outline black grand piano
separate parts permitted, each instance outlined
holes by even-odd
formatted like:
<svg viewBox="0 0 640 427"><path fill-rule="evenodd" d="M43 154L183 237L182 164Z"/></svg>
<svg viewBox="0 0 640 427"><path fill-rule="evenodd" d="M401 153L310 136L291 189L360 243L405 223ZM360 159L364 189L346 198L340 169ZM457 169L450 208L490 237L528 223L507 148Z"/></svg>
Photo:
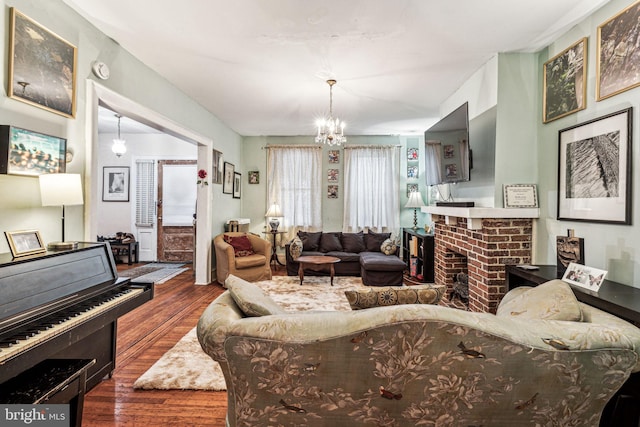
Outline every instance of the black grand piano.
<svg viewBox="0 0 640 427"><path fill-rule="evenodd" d="M118 318L153 298L154 289L152 283L133 283L127 278L119 278L109 243L94 243L79 243L78 249L50 252L38 255L14 258L7 254L0 254L0 385L25 372L42 362L51 359L95 359L95 363L87 370L86 381L87 391L115 370L117 322Z"/></svg>

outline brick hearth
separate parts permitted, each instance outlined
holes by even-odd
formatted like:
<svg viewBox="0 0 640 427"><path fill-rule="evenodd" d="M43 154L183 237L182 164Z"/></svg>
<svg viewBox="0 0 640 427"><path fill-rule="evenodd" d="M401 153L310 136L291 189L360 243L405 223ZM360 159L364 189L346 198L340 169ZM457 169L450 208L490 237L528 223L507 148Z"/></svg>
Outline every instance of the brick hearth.
<svg viewBox="0 0 640 427"><path fill-rule="evenodd" d="M532 219L526 218L505 219L485 218L469 227L467 218L440 217L434 215L435 227L435 283L446 284L449 295L458 272L467 271L469 279L469 310L495 313L499 302L506 292L505 281L505 264L524 264L531 263L532 243Z"/></svg>

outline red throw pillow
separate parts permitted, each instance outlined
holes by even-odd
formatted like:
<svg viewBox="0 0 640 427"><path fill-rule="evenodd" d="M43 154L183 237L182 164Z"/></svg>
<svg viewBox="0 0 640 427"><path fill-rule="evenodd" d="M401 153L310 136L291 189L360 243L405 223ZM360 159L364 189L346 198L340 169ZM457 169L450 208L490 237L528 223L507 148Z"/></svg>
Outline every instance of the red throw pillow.
<svg viewBox="0 0 640 427"><path fill-rule="evenodd" d="M253 251L251 243L249 239L246 235L236 236L230 236L225 234L223 237L224 241L229 244L234 248L234 252L236 257L243 257L252 255L256 252Z"/></svg>

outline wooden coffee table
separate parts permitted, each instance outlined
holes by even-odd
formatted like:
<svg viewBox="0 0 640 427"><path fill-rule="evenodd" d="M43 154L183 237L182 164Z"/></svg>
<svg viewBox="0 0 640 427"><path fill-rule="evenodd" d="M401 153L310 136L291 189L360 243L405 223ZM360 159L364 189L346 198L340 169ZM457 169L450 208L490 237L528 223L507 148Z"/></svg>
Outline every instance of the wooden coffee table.
<svg viewBox="0 0 640 427"><path fill-rule="evenodd" d="M304 274L303 269L308 268L314 271L319 271L323 269L328 265L330 269L330 282L333 287L333 280L335 272L334 265L335 263L340 262L340 258L329 256L301 256L296 260L299 264L298 272L300 280L300 285L302 285L304 278Z"/></svg>

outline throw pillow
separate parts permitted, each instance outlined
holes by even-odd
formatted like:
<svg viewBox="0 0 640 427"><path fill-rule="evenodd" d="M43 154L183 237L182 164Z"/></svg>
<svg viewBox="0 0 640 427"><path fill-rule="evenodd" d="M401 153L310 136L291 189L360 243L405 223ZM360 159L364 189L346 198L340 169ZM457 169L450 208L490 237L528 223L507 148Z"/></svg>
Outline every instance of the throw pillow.
<svg viewBox="0 0 640 427"><path fill-rule="evenodd" d="M303 250L303 243L300 238L296 236L290 243L289 246L289 251L291 258L295 261L301 254Z"/></svg>
<svg viewBox="0 0 640 427"><path fill-rule="evenodd" d="M342 245L340 239L340 234L342 233L336 232L326 232L322 234L320 240L319 251L324 253L336 251L343 251Z"/></svg>
<svg viewBox="0 0 640 427"><path fill-rule="evenodd" d="M345 294L352 310L363 309L384 306L406 304L438 304L446 290L446 285L440 285L424 284L426 285L386 287L377 289L361 290L346 290Z"/></svg>
<svg viewBox="0 0 640 427"><path fill-rule="evenodd" d="M303 244L303 251L317 251L318 249L322 232L306 232L300 231L297 233Z"/></svg>
<svg viewBox="0 0 640 427"><path fill-rule="evenodd" d="M225 234L223 237L224 241L229 244L234 248L234 253L236 257L243 257L252 255L256 252L253 251L251 243L249 239L246 235L232 236Z"/></svg>
<svg viewBox="0 0 640 427"><path fill-rule="evenodd" d="M397 249L397 245L395 241L389 238L385 239L380 248L380 251L386 255L393 255L396 253Z"/></svg>
<svg viewBox="0 0 640 427"><path fill-rule="evenodd" d="M342 233L341 238L342 247L344 252L359 253L365 251L365 247L363 231L356 233Z"/></svg>
<svg viewBox="0 0 640 427"><path fill-rule="evenodd" d="M497 316L512 317L519 317L529 319L560 320L569 321L582 321L582 312L579 304L569 284L561 280L556 279L547 282L536 287L530 289L513 298L509 298L499 305L497 312Z"/></svg>
<svg viewBox="0 0 640 427"><path fill-rule="evenodd" d="M364 235L364 239L366 251L375 252L380 252L380 248L383 242L391 236L391 233L377 233L370 231Z"/></svg>
<svg viewBox="0 0 640 427"><path fill-rule="evenodd" d="M252 317L256 317L275 314L287 313L260 288L254 284L246 281L234 275L229 275L225 281L225 285L235 302L243 313L247 316Z"/></svg>

